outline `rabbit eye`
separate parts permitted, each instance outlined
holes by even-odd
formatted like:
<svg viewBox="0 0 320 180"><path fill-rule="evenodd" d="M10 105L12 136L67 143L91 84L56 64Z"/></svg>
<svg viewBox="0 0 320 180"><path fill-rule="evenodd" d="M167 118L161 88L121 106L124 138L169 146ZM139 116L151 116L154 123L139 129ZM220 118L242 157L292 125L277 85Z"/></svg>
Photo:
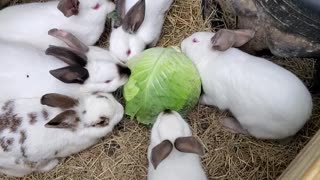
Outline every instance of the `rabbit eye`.
<svg viewBox="0 0 320 180"><path fill-rule="evenodd" d="M131 53L131 50L129 50L131 49L127 50L127 51L126 53L128 57Z"/></svg>
<svg viewBox="0 0 320 180"><path fill-rule="evenodd" d="M198 43L200 41L198 39L194 38L192 40L193 43Z"/></svg>
<svg viewBox="0 0 320 180"><path fill-rule="evenodd" d="M107 83L107 84L111 82L112 82L112 80L108 80L104 82Z"/></svg>
<svg viewBox="0 0 320 180"><path fill-rule="evenodd" d="M110 122L109 118L108 118L105 116L101 116L100 119L100 121L96 124L92 126L97 127L104 127L108 125L109 125L109 120Z"/></svg>
<svg viewBox="0 0 320 180"><path fill-rule="evenodd" d="M100 4L98 2L92 9L96 10L100 8Z"/></svg>

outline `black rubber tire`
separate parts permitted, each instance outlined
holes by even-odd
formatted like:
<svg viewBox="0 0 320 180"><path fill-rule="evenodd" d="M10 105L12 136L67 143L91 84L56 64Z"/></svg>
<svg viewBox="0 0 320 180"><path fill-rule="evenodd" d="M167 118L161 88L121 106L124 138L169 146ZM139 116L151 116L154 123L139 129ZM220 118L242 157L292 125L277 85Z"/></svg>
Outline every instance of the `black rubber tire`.
<svg viewBox="0 0 320 180"><path fill-rule="evenodd" d="M298 34L306 38L312 42L316 43L320 43L320 3L316 6L312 5L309 0L257 0L257 5L260 5L264 10L267 13L272 17L274 21L274 25L280 29L294 34Z"/></svg>

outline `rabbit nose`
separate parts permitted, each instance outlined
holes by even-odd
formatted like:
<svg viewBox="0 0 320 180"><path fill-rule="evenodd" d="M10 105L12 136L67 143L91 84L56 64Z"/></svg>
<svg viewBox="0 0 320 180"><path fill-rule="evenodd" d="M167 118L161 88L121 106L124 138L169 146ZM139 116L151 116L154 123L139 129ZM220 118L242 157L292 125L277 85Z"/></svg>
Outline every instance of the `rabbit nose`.
<svg viewBox="0 0 320 180"><path fill-rule="evenodd" d="M122 76L124 75L128 77L131 75L131 71L128 67L123 65L117 64L118 71L121 77Z"/></svg>

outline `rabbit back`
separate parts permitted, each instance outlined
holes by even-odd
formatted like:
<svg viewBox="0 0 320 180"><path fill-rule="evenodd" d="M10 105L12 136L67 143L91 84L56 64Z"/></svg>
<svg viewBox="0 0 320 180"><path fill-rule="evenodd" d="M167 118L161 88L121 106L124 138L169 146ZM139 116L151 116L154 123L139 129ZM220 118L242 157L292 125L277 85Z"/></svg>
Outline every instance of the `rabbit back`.
<svg viewBox="0 0 320 180"><path fill-rule="evenodd" d="M202 66L204 69L199 71L203 78L203 87L207 98L205 98L206 103L217 106L221 109L229 109L239 121L244 128L257 137L265 138L286 137L294 134L300 129L311 115L312 107L312 99L308 90L299 78L287 70L264 59L252 56L244 53L236 49L231 48L214 60Z"/></svg>
<svg viewBox="0 0 320 180"><path fill-rule="evenodd" d="M53 77L49 72L51 70L63 67L67 65L63 62L53 57L48 56L43 52L31 47L24 45L4 42L0 42L0 53L2 57L1 59L0 74L0 81L3 85L0 91L1 97L0 99L25 98L38 97L48 92L52 93L56 92L68 94L78 89L80 85L76 84L66 84Z"/></svg>

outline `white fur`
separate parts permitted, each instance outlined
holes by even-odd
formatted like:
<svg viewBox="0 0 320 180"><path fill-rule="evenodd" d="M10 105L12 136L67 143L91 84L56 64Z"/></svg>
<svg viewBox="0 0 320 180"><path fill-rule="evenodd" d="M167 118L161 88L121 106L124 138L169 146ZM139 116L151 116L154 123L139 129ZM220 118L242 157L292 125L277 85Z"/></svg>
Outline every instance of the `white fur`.
<svg viewBox="0 0 320 180"><path fill-rule="evenodd" d="M189 126L181 116L176 112L173 111L169 114L160 113L152 129L151 136L151 140L150 144L148 148L148 158L149 162L148 173L148 180L205 180L207 179L204 171L202 167L199 155L191 153L184 153L179 151L174 148L167 158L162 161L155 170L151 162L151 152L154 147L162 142L162 141L167 140L171 141L173 144L176 138L183 137L192 136L191 130Z"/></svg>
<svg viewBox="0 0 320 180"><path fill-rule="evenodd" d="M1 29L0 34L0 39L18 42L25 42L43 50L47 48L49 44L63 46L63 43L55 38L48 35L48 30L55 28L62 29L73 34L74 35L87 45L93 45L99 38L104 30L106 18L108 13L114 10L115 6L114 4L108 0L79 0L80 3L79 8L79 14L69 17L65 17L57 8L59 1L52 1L44 3L31 3L12 6L6 8L0 11L0 25ZM92 9L98 2L102 6L97 10Z"/></svg>
<svg viewBox="0 0 320 180"><path fill-rule="evenodd" d="M267 60L247 54L235 48L231 48L224 52L218 51L212 49L210 40L214 34L210 32L198 32L185 39L181 44L182 50L195 64L199 72L201 77L204 94L201 99L201 103L216 106L223 110L230 110L243 127L253 136L258 138L273 139L282 139L293 135L302 128L311 115L312 109L312 99L310 93L302 82L293 74L287 70ZM194 44L193 40L199 41Z"/></svg>
<svg viewBox="0 0 320 180"><path fill-rule="evenodd" d="M48 92L52 93L73 94L78 92L79 87L81 91L91 92L95 91L112 92L114 91L127 82L128 78L127 76L121 76L118 71L117 64L120 64L108 51L101 48L90 46L89 52L87 53L88 61L86 68L89 72L89 77L83 85L77 84L67 84L57 79L50 74L49 71L67 66L67 64L62 61L51 56L46 55L42 51L24 44L4 42L0 41L1 66L0 67L0 80L3 84L2 88L0 88L1 99L24 98L28 98L37 97L42 94L48 93ZM113 80L109 83L104 83L108 80Z"/></svg>
<svg viewBox="0 0 320 180"><path fill-rule="evenodd" d="M132 57L138 54L144 50L148 46L152 47L156 45L160 37L165 17L166 12L170 7L173 1L174 0L145 0L146 3L145 16L144 20L140 27L136 33L132 35L128 33L123 30L122 26L112 30L110 37L110 51L118 58L122 61L126 62ZM126 0L126 12L130 11L129 10L138 0ZM131 51L130 55L126 54L129 49Z"/></svg>
<svg viewBox="0 0 320 180"><path fill-rule="evenodd" d="M13 100L13 104L8 107L13 109L12 113L17 114L15 118L21 118L21 123L14 132L7 128L0 131L0 138L6 141L9 137L14 139L12 145L9 145L6 153L0 146L0 172L4 173L11 176L23 176L33 172L47 172L54 168L59 162L58 158L62 158L81 151L97 143L99 139L105 136L112 131L115 125L119 123L123 116L124 110L121 104L115 100L111 94L105 93L99 93L97 94L82 94L79 99L79 105L74 108L79 118L78 125L74 130L60 128L48 128L44 125L57 115L63 111L60 109L47 106L40 104L40 98L24 99ZM93 127L93 125L99 122L102 115L110 119L109 125L102 127ZM30 124L30 120L29 113L33 113L37 115L35 124ZM24 130L26 139L21 144L21 134ZM43 110L48 111L48 119L43 116ZM2 108L0 116L4 117L6 112ZM0 102L0 107L4 107L6 102ZM97 95L103 96L107 98L98 98ZM21 152L24 147L24 154ZM84 110L87 113L83 114Z"/></svg>

